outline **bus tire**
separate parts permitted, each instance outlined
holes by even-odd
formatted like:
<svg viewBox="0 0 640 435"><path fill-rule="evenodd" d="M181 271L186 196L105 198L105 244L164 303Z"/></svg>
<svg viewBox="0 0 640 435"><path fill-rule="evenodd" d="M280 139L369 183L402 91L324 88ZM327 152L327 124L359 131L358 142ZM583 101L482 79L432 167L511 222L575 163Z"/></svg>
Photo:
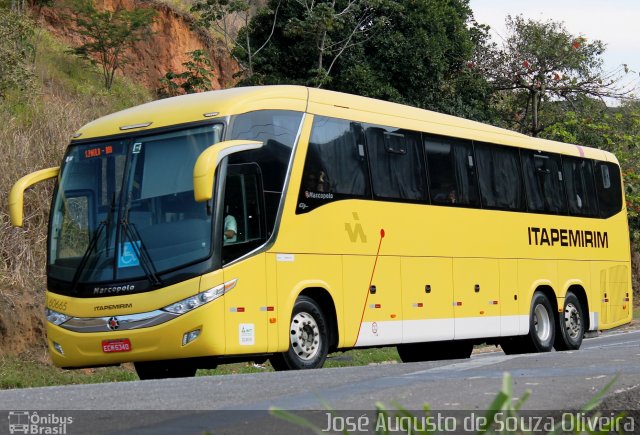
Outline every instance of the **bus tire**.
<svg viewBox="0 0 640 435"><path fill-rule="evenodd" d="M271 364L276 371L322 368L327 356L329 347L328 325L322 311L314 299L306 296L299 296L294 305L289 331L289 348L286 352L273 355L270 359Z"/></svg>
<svg viewBox="0 0 640 435"><path fill-rule="evenodd" d="M433 361L455 359L463 359L470 358L473 348L473 342L462 340L460 341L430 342L426 343L416 343L402 344L397 346L397 350L400 357L401 361L406 363L410 362Z"/></svg>
<svg viewBox="0 0 640 435"><path fill-rule="evenodd" d="M522 336L504 338L500 343L502 349L506 355L544 352L548 352L552 350L555 340L555 336L556 316L549 300L545 294L537 290L533 295L529 320L529 334Z"/></svg>
<svg viewBox="0 0 640 435"><path fill-rule="evenodd" d="M557 351L572 350L576 350L580 348L584 335L585 330L584 315L584 311L576 295L572 292L568 292L564 300L564 308L557 318L557 331L554 346Z"/></svg>
<svg viewBox="0 0 640 435"><path fill-rule="evenodd" d="M178 360L170 361L155 361L135 362L134 365L136 372L140 380L191 377L195 376L197 369L195 366L186 362Z"/></svg>

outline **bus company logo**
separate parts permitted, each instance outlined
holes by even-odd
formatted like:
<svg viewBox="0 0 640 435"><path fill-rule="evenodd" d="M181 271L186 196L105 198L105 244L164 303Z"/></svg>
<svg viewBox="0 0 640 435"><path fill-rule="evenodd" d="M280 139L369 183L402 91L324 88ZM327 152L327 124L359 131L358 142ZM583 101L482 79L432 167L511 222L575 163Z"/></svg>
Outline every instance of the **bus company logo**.
<svg viewBox="0 0 640 435"><path fill-rule="evenodd" d="M122 293L131 292L135 290L135 285L122 285L124 286L104 287L94 287L93 292L94 295L100 295L105 294L105 295Z"/></svg>
<svg viewBox="0 0 640 435"><path fill-rule="evenodd" d="M367 243L367 237L364 232L362 225L359 222L359 216L357 212L352 212L352 216L354 221L355 221L355 225L349 222L345 222L344 227L347 233L349 238L352 243L356 243L358 240L362 243Z"/></svg>
<svg viewBox="0 0 640 435"><path fill-rule="evenodd" d="M609 248L608 232L604 232L587 230L578 230L550 228L528 227L528 239L529 245L542 246L578 247L583 248L587 247L596 248Z"/></svg>
<svg viewBox="0 0 640 435"><path fill-rule="evenodd" d="M120 326L120 324L117 318L118 317L112 317L108 319L107 324L108 328L112 330L118 330Z"/></svg>
<svg viewBox="0 0 640 435"><path fill-rule="evenodd" d="M128 309L133 307L132 303L128 303L124 304L112 304L108 305L94 306L94 311L102 311L111 310Z"/></svg>
<svg viewBox="0 0 640 435"><path fill-rule="evenodd" d="M38 412L22 411L11 411L8 413L9 433L13 435L18 433L29 434L41 434L62 435L67 433L67 427L73 423L73 417L62 417L52 413L40 416Z"/></svg>

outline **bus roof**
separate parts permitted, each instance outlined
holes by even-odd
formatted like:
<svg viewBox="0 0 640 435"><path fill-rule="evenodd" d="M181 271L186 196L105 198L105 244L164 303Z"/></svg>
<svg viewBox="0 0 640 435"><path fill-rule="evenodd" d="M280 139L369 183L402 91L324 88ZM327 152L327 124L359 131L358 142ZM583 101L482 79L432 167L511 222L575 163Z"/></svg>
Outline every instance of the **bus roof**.
<svg viewBox="0 0 640 435"><path fill-rule="evenodd" d="M474 121L394 103L338 92L300 86L278 85L234 88L180 96L154 101L127 109L102 117L87 124L76 132L73 139L82 140L117 135L129 132L139 133L143 131L175 125L190 123L252 111L266 109L290 110L403 128L443 135L552 152L617 162L614 154L593 148L534 138L509 130Z"/></svg>

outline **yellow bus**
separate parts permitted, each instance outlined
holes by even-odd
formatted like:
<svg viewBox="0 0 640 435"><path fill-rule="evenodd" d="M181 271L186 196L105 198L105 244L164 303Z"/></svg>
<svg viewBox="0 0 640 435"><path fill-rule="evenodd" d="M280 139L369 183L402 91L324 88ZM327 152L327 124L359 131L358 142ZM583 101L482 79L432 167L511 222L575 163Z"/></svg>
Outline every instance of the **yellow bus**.
<svg viewBox="0 0 640 435"><path fill-rule="evenodd" d="M361 347L396 346L403 362L469 357L476 342L499 343L507 354L580 348L585 331L608 329L631 321L632 305L629 233L619 165L613 154L597 149L537 139L488 125L392 103L295 85L228 89L155 101L98 119L76 131L59 168L44 169L19 179L9 195L12 224L22 226L23 190L44 179L57 178L49 225L46 306L48 348L55 365L67 368L114 365L133 361L140 378L193 376L197 369L234 361L270 361L276 370L320 368L330 352Z"/></svg>

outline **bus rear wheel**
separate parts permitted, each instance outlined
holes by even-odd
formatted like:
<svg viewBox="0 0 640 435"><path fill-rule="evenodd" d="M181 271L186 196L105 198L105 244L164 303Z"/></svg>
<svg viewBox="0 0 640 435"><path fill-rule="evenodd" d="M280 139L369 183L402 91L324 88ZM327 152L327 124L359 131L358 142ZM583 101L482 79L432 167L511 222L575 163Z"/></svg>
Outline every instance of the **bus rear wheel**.
<svg viewBox="0 0 640 435"><path fill-rule="evenodd" d="M176 360L169 360L167 361L155 361L135 362L134 366L140 380L171 378L194 377L198 368L184 361Z"/></svg>
<svg viewBox="0 0 640 435"><path fill-rule="evenodd" d="M554 346L557 351L570 350L576 350L580 348L584 335L585 327L583 309L576 295L572 292L568 292L564 300L564 308L557 318L557 325L558 333L556 334Z"/></svg>
<svg viewBox="0 0 640 435"><path fill-rule="evenodd" d="M555 315L551 304L547 296L540 291L536 291L533 296L529 318L529 332L526 336L513 337L504 339L501 343L501 346L506 355L515 354L531 353L542 352L549 352L553 347L555 339Z"/></svg>
<svg viewBox="0 0 640 435"><path fill-rule="evenodd" d="M327 356L329 346L328 335L328 326L324 314L314 299L304 296L299 296L294 305L289 331L290 343L287 352L276 354L270 358L271 364L276 371L287 370L313 369L322 367Z"/></svg>
<svg viewBox="0 0 640 435"><path fill-rule="evenodd" d="M398 345L397 350L402 362L409 362L432 361L454 359L463 359L470 358L473 348L473 343L470 341L446 341L444 342L412 343Z"/></svg>

